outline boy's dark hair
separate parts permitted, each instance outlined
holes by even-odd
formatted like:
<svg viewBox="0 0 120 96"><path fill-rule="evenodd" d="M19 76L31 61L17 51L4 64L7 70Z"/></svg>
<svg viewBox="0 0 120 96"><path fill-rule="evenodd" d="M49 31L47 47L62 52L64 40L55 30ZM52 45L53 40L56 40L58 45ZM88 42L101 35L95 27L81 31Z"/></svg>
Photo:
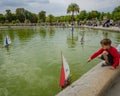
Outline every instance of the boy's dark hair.
<svg viewBox="0 0 120 96"><path fill-rule="evenodd" d="M106 38L106 39L101 40L100 43L102 45L111 45L112 41L111 40Z"/></svg>

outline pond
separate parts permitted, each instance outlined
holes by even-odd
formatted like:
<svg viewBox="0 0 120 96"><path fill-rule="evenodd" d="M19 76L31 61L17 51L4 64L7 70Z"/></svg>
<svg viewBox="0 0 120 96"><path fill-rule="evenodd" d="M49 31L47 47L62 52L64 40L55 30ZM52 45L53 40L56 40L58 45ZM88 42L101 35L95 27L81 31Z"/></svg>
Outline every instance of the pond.
<svg viewBox="0 0 120 96"><path fill-rule="evenodd" d="M113 45L116 46L120 43L120 34L106 31L88 29L84 28L76 28L73 33L73 37L72 35L71 28L64 28L44 27L32 27L28 28L16 28L0 29L0 83L0 96L56 96L54 95L61 91L59 84L60 74L62 61L61 60L61 50L69 64L71 72L71 78L72 82L78 79L82 75L89 70L98 63L101 61L97 59L96 59L88 64L86 62L90 55L100 47L100 43L99 45L100 40L106 37L110 38L113 42ZM11 38L12 44L12 45L7 48L2 48L4 40L6 36L7 35ZM86 64L86 66L83 65Z"/></svg>

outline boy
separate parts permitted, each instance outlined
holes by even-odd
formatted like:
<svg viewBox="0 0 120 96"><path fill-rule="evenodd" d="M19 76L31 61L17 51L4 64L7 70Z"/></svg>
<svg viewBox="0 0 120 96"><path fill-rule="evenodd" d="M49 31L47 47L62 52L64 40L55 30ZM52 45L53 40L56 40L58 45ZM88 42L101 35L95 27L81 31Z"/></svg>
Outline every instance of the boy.
<svg viewBox="0 0 120 96"><path fill-rule="evenodd" d="M119 64L119 54L116 48L112 46L111 47L111 43L112 43L110 39L103 39L103 41L102 39L100 43L102 47L101 49L100 49L92 55L91 56L88 60L88 62L89 62L98 56L98 58L99 58L105 61L106 62L101 65L102 67L107 66L113 66L109 69L113 69L112 70L116 68Z"/></svg>

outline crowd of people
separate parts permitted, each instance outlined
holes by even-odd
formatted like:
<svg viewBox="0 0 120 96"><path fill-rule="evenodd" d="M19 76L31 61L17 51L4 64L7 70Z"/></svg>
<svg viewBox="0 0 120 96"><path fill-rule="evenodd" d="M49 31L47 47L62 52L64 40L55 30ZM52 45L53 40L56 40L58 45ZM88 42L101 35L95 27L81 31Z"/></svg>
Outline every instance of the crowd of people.
<svg viewBox="0 0 120 96"><path fill-rule="evenodd" d="M114 22L114 20L112 19L109 19L101 21L96 20L98 21L92 20L90 20L85 23L81 21L77 24L80 26L84 25L91 26L98 26L109 27L114 26L115 27L119 27L120 29L120 21Z"/></svg>

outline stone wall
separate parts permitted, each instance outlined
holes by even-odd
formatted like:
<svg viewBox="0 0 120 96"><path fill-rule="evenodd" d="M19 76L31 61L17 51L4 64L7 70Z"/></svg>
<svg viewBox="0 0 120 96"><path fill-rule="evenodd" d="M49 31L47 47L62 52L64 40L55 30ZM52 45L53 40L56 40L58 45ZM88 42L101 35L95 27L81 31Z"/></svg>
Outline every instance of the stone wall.
<svg viewBox="0 0 120 96"><path fill-rule="evenodd" d="M103 96L104 92L112 85L115 79L116 79L120 72L120 67L116 68L118 69L112 70L108 68L110 67L101 67L101 63L97 65L88 72L81 77L76 81L65 89L56 95L57 96Z"/></svg>

